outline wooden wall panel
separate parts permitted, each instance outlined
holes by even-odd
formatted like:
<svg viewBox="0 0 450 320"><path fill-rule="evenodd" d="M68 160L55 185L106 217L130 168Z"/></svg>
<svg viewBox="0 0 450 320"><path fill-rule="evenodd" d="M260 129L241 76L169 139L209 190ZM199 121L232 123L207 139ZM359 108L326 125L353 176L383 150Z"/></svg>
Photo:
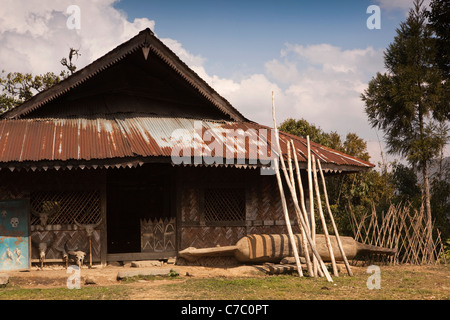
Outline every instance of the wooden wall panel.
<svg viewBox="0 0 450 320"><path fill-rule="evenodd" d="M182 239L181 250L190 247L202 248L220 245L220 246L224 246L233 245L241 238L246 235L246 227L182 227Z"/></svg>
<svg viewBox="0 0 450 320"><path fill-rule="evenodd" d="M49 241L49 247L46 253L46 260L60 260L64 263L63 256L64 244L67 243L67 248L71 249L80 250L86 252L84 263L89 263L89 241L86 235L85 231L77 230L56 230L36 231L36 230L31 233L32 250L31 259L39 259L39 251L37 247L39 242L45 242ZM93 261L100 261L101 243L100 230L95 230L92 236L92 245Z"/></svg>

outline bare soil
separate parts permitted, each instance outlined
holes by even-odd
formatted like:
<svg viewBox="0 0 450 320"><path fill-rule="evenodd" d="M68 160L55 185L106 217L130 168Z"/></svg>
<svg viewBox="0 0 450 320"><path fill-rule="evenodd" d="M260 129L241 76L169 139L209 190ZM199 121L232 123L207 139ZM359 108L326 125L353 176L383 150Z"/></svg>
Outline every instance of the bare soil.
<svg viewBox="0 0 450 320"><path fill-rule="evenodd" d="M180 266L172 264L165 264L159 267L155 267L137 268L129 266L117 266L109 265L102 267L99 265L94 265L91 269L86 266L82 266L80 274L82 285L84 285L86 279L93 279L96 286L108 286L118 284L117 276L118 272L154 269L175 269L183 279L183 277L190 278L190 277L201 278L234 277L246 277L265 276L262 272L262 266L238 266L229 268L225 267ZM33 267L27 271L10 271L4 272L10 276L10 283L19 287L33 289L37 288L42 289L50 288L67 287L67 278L71 275L64 266L45 266L42 270L38 267ZM164 283L163 280L156 283ZM136 284L143 283L138 281Z"/></svg>

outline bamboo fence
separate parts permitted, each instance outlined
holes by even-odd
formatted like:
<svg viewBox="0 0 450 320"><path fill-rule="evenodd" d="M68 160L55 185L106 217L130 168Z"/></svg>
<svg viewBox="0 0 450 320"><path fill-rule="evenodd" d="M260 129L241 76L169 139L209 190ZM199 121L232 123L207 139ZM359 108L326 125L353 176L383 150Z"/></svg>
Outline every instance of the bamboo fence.
<svg viewBox="0 0 450 320"><path fill-rule="evenodd" d="M429 238L426 217L423 206L419 209L412 208L410 204L392 204L386 213L378 214L373 205L370 213L365 212L358 221L351 206L349 206L351 217L352 227L355 240L362 243L396 249L396 255L389 257L378 255L371 255L361 260L370 263L375 261L397 265L400 264L412 264L416 265L446 262L444 253L444 249L440 231L433 224L434 236ZM353 263L357 263L362 257L355 257ZM432 239L432 243L429 247L427 239ZM443 255L443 260L438 259Z"/></svg>

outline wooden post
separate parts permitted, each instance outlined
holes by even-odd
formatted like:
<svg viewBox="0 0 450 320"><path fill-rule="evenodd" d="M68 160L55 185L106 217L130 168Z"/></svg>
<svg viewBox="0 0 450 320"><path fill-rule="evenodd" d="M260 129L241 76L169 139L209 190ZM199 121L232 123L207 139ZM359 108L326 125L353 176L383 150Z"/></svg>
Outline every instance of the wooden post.
<svg viewBox="0 0 450 320"><path fill-rule="evenodd" d="M320 192L319 187L316 166L315 158L316 157L312 156L313 171L314 185L316 194L317 204L319 215L322 225L323 230L325 237L327 247L329 252L333 270L333 274L338 277L338 272L336 264L335 258L330 239L325 219L321 202Z"/></svg>
<svg viewBox="0 0 450 320"><path fill-rule="evenodd" d="M317 160L318 166L322 181L325 200L326 206L335 235L338 245L340 251L342 256L349 276L353 276L353 275L341 241L337 227L335 223L334 219L329 203L324 175L322 169L319 158Z"/></svg>
<svg viewBox="0 0 450 320"><path fill-rule="evenodd" d="M279 166L277 157L274 157L274 162L275 170L277 181L279 188L282 205L289 237L293 251L299 276L302 277L303 275L296 243L292 229L289 216L285 197L281 178ZM273 118L275 130L275 136L277 144L279 156L280 161L283 162L281 149L279 143L279 137L278 132L275 115L275 109L273 91L272 93L272 108Z"/></svg>
<svg viewBox="0 0 450 320"><path fill-rule="evenodd" d="M314 245L316 240L315 223L314 210L313 189L311 161L311 156L310 139L308 134L307 139L307 143L308 165L308 183L310 207L310 220L311 236L314 243ZM313 271L315 276L317 276L318 271L317 260L314 256L313 259Z"/></svg>
<svg viewBox="0 0 450 320"><path fill-rule="evenodd" d="M309 233L306 233L307 239L311 247L311 249L318 262L319 263L324 275L329 282L333 282L331 277L316 248L316 244L312 239ZM279 156L281 162L284 175L287 185L292 195L294 193L290 181L289 177L287 173L286 167L283 160L282 154L280 151ZM279 173L278 160L275 156L275 162L274 160L275 167L275 171L277 175L277 180L279 184L280 188L280 192L283 192L282 200L285 200L284 196L284 192L282 190L282 186L280 174ZM273 116L275 127L275 138L277 145L278 150L281 151L279 140L278 130L276 125L275 112L275 108L273 103ZM301 214L300 216L301 220L302 227L306 229L306 224ZM300 212L298 205L298 203L294 203L296 210ZM272 100L273 98L273 91L272 93ZM286 205L285 201L283 205Z"/></svg>
<svg viewBox="0 0 450 320"><path fill-rule="evenodd" d="M90 257L89 268L92 268L92 239L90 238L92 238L90 235L89 239L89 243Z"/></svg>
<svg viewBox="0 0 450 320"><path fill-rule="evenodd" d="M100 226L100 241L101 245L100 254L101 266L104 267L107 265L107 248L108 244L107 239L107 189L106 174L105 172L103 183L101 186L100 194L101 204L101 219L102 223Z"/></svg>
<svg viewBox="0 0 450 320"><path fill-rule="evenodd" d="M307 229L303 228L299 218L301 217L297 217L302 236L303 246L304 253L309 275L314 278L314 273L307 243L307 239L305 233L306 232L310 232L306 209L304 199L304 194L302 182L300 172L297 155L295 151L295 148L293 140L291 140L296 173L299 191L300 200L301 206L301 210L307 226Z"/></svg>

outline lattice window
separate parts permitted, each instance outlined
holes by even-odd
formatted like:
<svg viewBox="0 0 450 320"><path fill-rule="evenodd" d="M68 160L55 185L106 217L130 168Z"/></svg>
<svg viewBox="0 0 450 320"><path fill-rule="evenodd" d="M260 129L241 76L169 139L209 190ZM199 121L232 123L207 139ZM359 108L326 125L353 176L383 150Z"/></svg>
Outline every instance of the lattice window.
<svg viewBox="0 0 450 320"><path fill-rule="evenodd" d="M246 210L245 209L245 188L207 188L204 192L204 216L206 222L221 221L245 221Z"/></svg>
<svg viewBox="0 0 450 320"><path fill-rule="evenodd" d="M31 193L30 201L31 209L35 212L41 213L44 212L55 211L48 219L47 225L66 224L74 224L75 219L81 224L87 224L96 223L100 220L101 214L101 210L100 191L39 191ZM40 225L40 219L36 215L32 214L31 225Z"/></svg>

